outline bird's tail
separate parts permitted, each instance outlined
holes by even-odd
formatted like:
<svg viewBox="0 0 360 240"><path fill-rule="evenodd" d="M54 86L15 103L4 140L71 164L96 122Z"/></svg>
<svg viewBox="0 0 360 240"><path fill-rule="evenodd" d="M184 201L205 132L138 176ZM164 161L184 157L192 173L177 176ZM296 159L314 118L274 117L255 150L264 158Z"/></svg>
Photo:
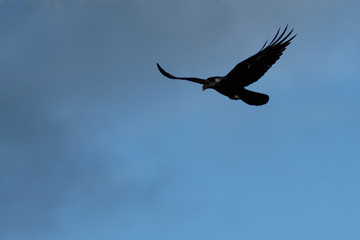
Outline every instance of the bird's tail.
<svg viewBox="0 0 360 240"><path fill-rule="evenodd" d="M243 89L243 90L239 97L240 97L241 100L250 105L254 105L258 106L266 104L269 100L269 96L265 94L255 92L247 90L248 89Z"/></svg>

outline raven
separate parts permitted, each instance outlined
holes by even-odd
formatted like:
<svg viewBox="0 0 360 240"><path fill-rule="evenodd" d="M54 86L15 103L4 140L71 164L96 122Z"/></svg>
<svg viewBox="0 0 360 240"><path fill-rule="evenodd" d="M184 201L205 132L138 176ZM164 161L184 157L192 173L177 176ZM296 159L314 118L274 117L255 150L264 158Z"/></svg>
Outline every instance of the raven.
<svg viewBox="0 0 360 240"><path fill-rule="evenodd" d="M293 29L284 37L288 27L287 25L279 37L280 27L275 36L267 46L267 40L265 43L259 51L259 52L238 64L225 76L221 77L222 76L211 77L207 79L203 79L190 77L176 77L168 73L157 63L157 66L160 72L166 77L172 79L180 79L198 83L203 85L202 90L209 88L211 88L228 97L233 100L237 100L239 99L250 105L263 105L267 103L269 99L268 95L247 90L245 87L255 82L262 77L273 64L279 59L283 52L290 43L290 41L296 37L296 35L290 37L293 31Z"/></svg>

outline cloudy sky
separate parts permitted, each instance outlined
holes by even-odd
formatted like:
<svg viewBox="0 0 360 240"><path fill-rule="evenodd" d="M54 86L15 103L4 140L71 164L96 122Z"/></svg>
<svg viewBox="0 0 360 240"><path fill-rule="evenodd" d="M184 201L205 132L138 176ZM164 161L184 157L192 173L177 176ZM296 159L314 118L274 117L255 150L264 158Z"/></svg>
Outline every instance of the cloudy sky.
<svg viewBox="0 0 360 240"><path fill-rule="evenodd" d="M1 0L0 8L0 238L8 240L29 239L75 239L175 239L222 239L271 240L360 239L360 212L360 61L358 57L360 38L359 1L269 0L133 0L98 1L94 0ZM288 24L298 34L281 58L259 82L248 88L271 95L269 103L260 107L249 106L240 101L233 101L211 90L201 92L201 84L165 79L156 68L157 61L173 75L204 77L224 75L239 62L257 52L266 40L272 38L278 29Z"/></svg>

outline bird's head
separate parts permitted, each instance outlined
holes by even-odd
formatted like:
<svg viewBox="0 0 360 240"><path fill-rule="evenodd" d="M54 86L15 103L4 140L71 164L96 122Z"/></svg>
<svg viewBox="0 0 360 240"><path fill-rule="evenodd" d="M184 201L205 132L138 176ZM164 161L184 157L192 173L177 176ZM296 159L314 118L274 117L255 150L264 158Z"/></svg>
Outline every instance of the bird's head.
<svg viewBox="0 0 360 240"><path fill-rule="evenodd" d="M207 79L206 79L204 84L203 85L202 89L203 91L207 89L208 88L215 88L215 86L219 84L222 79L221 77L211 77Z"/></svg>

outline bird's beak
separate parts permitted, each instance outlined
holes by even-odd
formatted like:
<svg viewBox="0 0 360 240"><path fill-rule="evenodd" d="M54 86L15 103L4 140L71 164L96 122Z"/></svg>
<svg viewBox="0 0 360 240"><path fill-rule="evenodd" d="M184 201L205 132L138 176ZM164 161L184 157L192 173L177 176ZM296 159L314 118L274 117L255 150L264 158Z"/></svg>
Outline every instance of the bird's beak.
<svg viewBox="0 0 360 240"><path fill-rule="evenodd" d="M206 88L204 85L202 88L202 90L203 92Z"/></svg>

